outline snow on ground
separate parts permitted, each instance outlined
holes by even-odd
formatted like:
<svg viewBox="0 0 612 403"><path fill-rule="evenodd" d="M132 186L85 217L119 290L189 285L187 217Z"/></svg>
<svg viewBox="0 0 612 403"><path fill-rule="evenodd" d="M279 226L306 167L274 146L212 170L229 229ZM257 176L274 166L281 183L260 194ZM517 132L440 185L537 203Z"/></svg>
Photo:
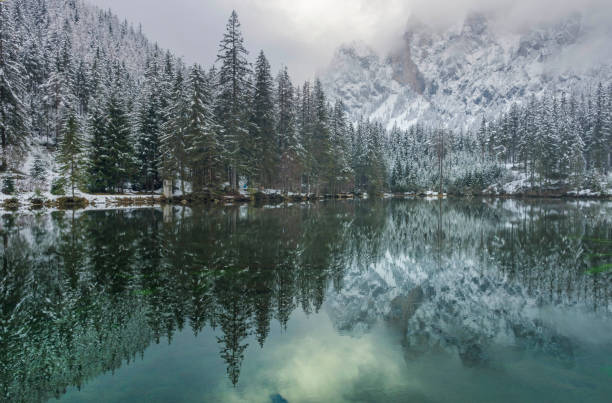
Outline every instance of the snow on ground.
<svg viewBox="0 0 612 403"><path fill-rule="evenodd" d="M483 194L496 195L520 195L533 189L532 182L536 184L536 187L539 182L539 178L537 175L532 178L524 172L514 169L510 166L506 166L511 176L505 183L497 183L484 190ZM595 191L591 189L579 189L571 190L566 192L567 196L586 197L593 197L612 196L612 173L598 186L604 191ZM545 185L564 187L564 181L549 181Z"/></svg>
<svg viewBox="0 0 612 403"><path fill-rule="evenodd" d="M116 194L91 194L75 191L75 197L85 198L90 202L86 209L91 210L95 209L98 210L110 208L116 208L119 203L123 200L141 201L143 204L151 199L151 194L132 193ZM2 204L7 200L16 199L22 207L31 205L31 200L37 198L47 201L53 202L69 195L52 195L49 191L36 193L30 192L20 193L16 195L6 195L0 192L0 211L4 210ZM154 195L155 199L159 201L159 195Z"/></svg>

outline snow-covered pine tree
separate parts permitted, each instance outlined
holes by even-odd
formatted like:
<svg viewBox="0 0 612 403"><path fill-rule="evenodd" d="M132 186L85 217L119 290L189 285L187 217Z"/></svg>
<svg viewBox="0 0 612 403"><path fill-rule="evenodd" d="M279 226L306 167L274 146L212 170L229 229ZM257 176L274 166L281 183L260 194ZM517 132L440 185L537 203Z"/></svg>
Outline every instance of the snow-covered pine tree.
<svg viewBox="0 0 612 403"><path fill-rule="evenodd" d="M304 150L297 125L297 105L299 105L299 91L297 98L294 93L294 89L288 71L288 69L285 65L279 73L276 80L277 84L276 93L276 109L277 113L276 122L276 132L278 136L278 145L280 156L280 181L282 189L286 191L293 190L301 191L301 176L304 154Z"/></svg>
<svg viewBox="0 0 612 403"><path fill-rule="evenodd" d="M608 153L607 135L605 126L606 104L607 104L603 84L599 83L595 96L595 100L590 117L591 124L590 125L588 149L587 150L591 163L590 167L603 174L607 171Z"/></svg>
<svg viewBox="0 0 612 403"><path fill-rule="evenodd" d="M368 193L375 194L382 192L385 182L386 173L384 161L382 153L382 142L384 134L384 130L381 124L377 123L367 125L365 142L366 144L365 167L366 184Z"/></svg>
<svg viewBox="0 0 612 403"><path fill-rule="evenodd" d="M52 135L51 142L54 145L58 143L65 120L70 111L75 110L76 98L73 90L74 72L71 54L71 39L66 31L65 31L52 47L57 49L56 53L52 55L52 68L47 79L42 87L44 105L47 113L47 133Z"/></svg>
<svg viewBox="0 0 612 403"><path fill-rule="evenodd" d="M321 82L317 77L314 84L312 96L312 130L313 128L310 152L313 160L313 164L311 174L318 182L317 191L321 190L321 186L326 190L333 191L329 188L334 184L335 175L333 163L332 144L330 134L330 114L326 98Z"/></svg>
<svg viewBox="0 0 612 403"><path fill-rule="evenodd" d="M89 75L90 71L84 60L80 60L74 74L74 92L76 99L78 107L78 111L80 115L86 115L88 111L88 105L92 95L90 92L90 79Z"/></svg>
<svg viewBox="0 0 612 403"><path fill-rule="evenodd" d="M487 150L487 142L489 137L488 130L488 125L485 116L483 116L478 132L477 139L480 150L480 156L482 161L484 161Z"/></svg>
<svg viewBox="0 0 612 403"><path fill-rule="evenodd" d="M365 137L365 122L363 119L358 122L356 129L354 131L354 141L352 142L353 146L351 152L351 167L355 175L355 188L360 190L365 182L365 162L366 156Z"/></svg>
<svg viewBox="0 0 612 403"><path fill-rule="evenodd" d="M403 172L399 158L397 158L394 165L392 170L390 182L391 190L395 192L399 192L404 191L404 187L402 182L404 181Z"/></svg>
<svg viewBox="0 0 612 403"><path fill-rule="evenodd" d="M185 86L182 69L178 68L176 73L173 88L168 107L165 112L166 120L162 126L161 149L163 178L170 180L174 180L178 177L180 181L181 192L185 194L185 186L187 162L187 156L186 131L188 124L188 99L185 92Z"/></svg>
<svg viewBox="0 0 612 403"><path fill-rule="evenodd" d="M246 157L249 152L248 148L249 118L248 100L250 89L250 81L251 69L247 59L248 53L244 45L244 41L241 31L237 13L233 10L226 26L226 31L220 43L217 59L220 64L218 75L218 93L216 105L216 116L219 123L223 141L224 155L226 161L230 186L234 190L238 189L239 176L247 172L249 167Z"/></svg>
<svg viewBox="0 0 612 403"><path fill-rule="evenodd" d="M140 189L152 191L161 186L159 170L160 166L160 147L162 116L162 110L160 105L159 92L160 87L159 78L159 67L155 58L150 58L145 75L145 81L137 109L137 125L136 144L135 148L137 164L137 171L136 186Z"/></svg>
<svg viewBox="0 0 612 403"><path fill-rule="evenodd" d="M273 96L274 91L270 65L262 50L257 58L254 69L254 78L255 78L251 111L250 140L248 157L250 161L249 165L255 170L259 179L259 183L265 187L272 187L277 176L279 160L279 144L275 126L275 106Z"/></svg>
<svg viewBox="0 0 612 403"><path fill-rule="evenodd" d="M29 173L32 180L37 182L44 181L46 172L46 168L44 163L40 155L35 155L32 166Z"/></svg>
<svg viewBox="0 0 612 403"><path fill-rule="evenodd" d="M609 173L612 168L612 84L610 84L607 91L607 102L604 114L603 125L603 136L605 140L607 157L606 172Z"/></svg>
<svg viewBox="0 0 612 403"><path fill-rule="evenodd" d="M90 192L105 192L111 188L111 172L114 163L111 159L109 147L111 146L106 126L106 122L105 113L97 101L90 107L90 113L88 122L89 142L88 146L87 175L88 188Z"/></svg>
<svg viewBox="0 0 612 403"><path fill-rule="evenodd" d="M0 1L0 122L0 141L1 151L0 172L6 171L8 167L9 149L22 150L26 148L29 123L26 106L23 101L24 87L22 79L25 75L25 69L18 58L18 50L16 46L15 27L11 17L9 4Z"/></svg>
<svg viewBox="0 0 612 403"><path fill-rule="evenodd" d="M559 130L560 119L559 112L559 106L558 101L555 95L550 95L546 98L550 98L550 104L546 103L548 105L548 113L544 124L547 128L545 135L542 140L544 154L541 159L544 160L545 172L546 178L556 179L558 177L558 173L555 168L559 158L559 143L560 145Z"/></svg>
<svg viewBox="0 0 612 403"><path fill-rule="evenodd" d="M312 150L314 145L313 126L314 119L313 116L313 99L310 81L306 81L302 86L298 107L298 131L305 151L304 155L303 172L308 194L312 192L312 188L315 184L313 180L314 179L312 173L314 169L315 163Z"/></svg>
<svg viewBox="0 0 612 403"><path fill-rule="evenodd" d="M558 158L555 162L555 170L559 175L561 177L565 177L569 175L571 171L570 169L571 163L571 154L573 142L572 129L572 118L568 109L568 105L565 93L564 92L561 96L557 126L559 140L558 151Z"/></svg>
<svg viewBox="0 0 612 403"><path fill-rule="evenodd" d="M570 181L576 189L581 185L586 167L586 162L584 154L584 150L585 146L582 138L580 134L580 125L577 119L572 119L568 124L569 126L567 132L568 139L566 140L569 146L568 161L569 162L567 175L570 177Z"/></svg>
<svg viewBox="0 0 612 403"><path fill-rule="evenodd" d="M66 120L63 130L60 144L57 156L57 161L62 175L67 178L71 191L73 199L75 195L75 188L82 181L83 163L82 159L83 147L82 137L75 112L70 112Z"/></svg>
<svg viewBox="0 0 612 403"><path fill-rule="evenodd" d="M131 138L131 128L128 113L125 105L123 101L120 97L118 88L115 86L110 96L106 111L107 116L106 129L106 141L109 142L107 147L110 169L108 177L110 186L114 190L123 191L127 183L131 180L134 168L134 155Z"/></svg>
<svg viewBox="0 0 612 403"><path fill-rule="evenodd" d="M333 169L336 174L332 191L335 193L338 191L345 191L349 183L352 176L352 171L348 159L349 154L348 143L348 125L346 115L346 111L344 103L340 99L335 102L332 112L331 127L331 140L333 164Z"/></svg>
<svg viewBox="0 0 612 403"><path fill-rule="evenodd" d="M206 74L199 65L194 65L189 74L187 84L188 108L187 115L186 142L188 146L187 150L187 158L191 171L191 179L194 192L217 183L219 177L221 149L217 132L218 128L214 118L213 102L210 83Z"/></svg>

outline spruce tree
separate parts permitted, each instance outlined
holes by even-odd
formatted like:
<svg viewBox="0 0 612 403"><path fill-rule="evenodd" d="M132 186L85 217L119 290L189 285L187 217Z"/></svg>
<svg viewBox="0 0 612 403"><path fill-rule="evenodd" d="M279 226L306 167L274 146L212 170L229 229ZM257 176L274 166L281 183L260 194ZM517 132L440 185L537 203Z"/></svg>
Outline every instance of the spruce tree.
<svg viewBox="0 0 612 403"><path fill-rule="evenodd" d="M9 13L9 4L0 1L0 121L0 139L1 151L0 172L5 172L8 168L9 149L14 148L20 150L25 149L29 123L26 113L26 107L23 101L24 87L21 77L25 76L25 69L19 60L16 46L15 27Z"/></svg>
<svg viewBox="0 0 612 403"><path fill-rule="evenodd" d="M319 185L327 185L326 190L331 191L330 186L333 186L335 174L333 164L332 145L330 136L329 117L329 112L325 94L321 82L318 78L315 81L312 97L312 108L313 127L311 148L310 153L312 154L314 166L312 172L313 176L319 181Z"/></svg>
<svg viewBox="0 0 612 403"><path fill-rule="evenodd" d="M605 173L607 169L608 157L608 149L606 127L606 106L605 93L602 85L600 82L595 95L595 101L590 118L591 124L591 128L589 134L588 152L591 163L591 167L600 173Z"/></svg>
<svg viewBox="0 0 612 403"><path fill-rule="evenodd" d="M37 155L34 159L32 166L30 170L30 174L31 178L35 181L43 181L45 178L46 169L43 161L40 155Z"/></svg>
<svg viewBox="0 0 612 403"><path fill-rule="evenodd" d="M251 111L250 142L248 152L251 167L257 170L260 179L259 182L265 187L271 187L278 171L279 155L279 147L278 140L275 128L275 107L273 97L273 79L271 74L270 65L263 52L261 51L255 64L254 74L255 78L254 89Z"/></svg>
<svg viewBox="0 0 612 403"><path fill-rule="evenodd" d="M607 102L604 113L603 124L603 136L605 144L606 162L606 172L609 173L612 168L612 83L608 86Z"/></svg>
<svg viewBox="0 0 612 403"><path fill-rule="evenodd" d="M109 99L107 107L106 140L109 142L107 148L110 165L108 174L109 184L113 190L123 191L125 185L132 177L134 166L134 156L130 134L131 129L128 115L124 105L116 89Z"/></svg>
<svg viewBox="0 0 612 403"><path fill-rule="evenodd" d="M69 115L62 131L62 137L58 154L57 159L61 174L66 177L70 186L72 198L75 194L75 188L82 178L83 161L82 161L83 145L79 125L75 113L72 111Z"/></svg>
<svg viewBox="0 0 612 403"><path fill-rule="evenodd" d="M233 11L226 26L226 31L220 44L217 60L221 64L218 74L218 94L216 108L216 114L220 127L224 149L224 156L227 162L228 173L230 185L233 190L237 190L239 176L248 171L248 141L249 125L248 120L249 114L248 102L251 83L249 79L251 71L247 58L248 53L244 46L244 41L241 31L237 13Z"/></svg>
<svg viewBox="0 0 612 403"><path fill-rule="evenodd" d="M295 189L302 190L295 185L301 183L301 172L304 155L304 150L299 133L296 113L299 100L294 93L294 89L290 79L287 67L284 67L278 75L277 79L276 102L277 119L276 122L276 131L278 138L278 149L280 161L280 168L281 184L284 190Z"/></svg>
<svg viewBox="0 0 612 403"><path fill-rule="evenodd" d="M186 170L187 158L186 153L187 147L186 140L186 133L188 122L188 103L185 91L185 85L182 71L179 69L176 74L174 85L167 110L165 111L166 117L166 121L162 127L163 133L161 140L161 151L163 175L165 179L174 180L177 176L181 181L181 190L184 195L185 191L184 184L186 177Z"/></svg>
<svg viewBox="0 0 612 403"><path fill-rule="evenodd" d="M187 86L188 103L186 135L188 165L191 167L192 184L195 191L202 189L206 186L216 184L220 162L220 145L218 141L217 126L214 120L213 102L210 85L205 73L199 65L193 65L188 78Z"/></svg>
<svg viewBox="0 0 612 403"><path fill-rule="evenodd" d="M332 159L333 163L332 168L335 173L335 181L334 191L342 191L352 175L352 171L348 159L349 152L348 147L348 127L345 108L344 104L341 100L337 100L332 111L331 134Z"/></svg>
<svg viewBox="0 0 612 403"><path fill-rule="evenodd" d="M2 193L6 194L7 195L13 195L16 191L14 178L12 176L8 176L3 179L2 186Z"/></svg>
<svg viewBox="0 0 612 403"><path fill-rule="evenodd" d="M60 138L61 132L68 114L75 110L77 102L73 92L73 88L74 74L70 52L71 45L69 39L64 35L63 42L59 42L54 46L61 46L61 50L53 56L53 68L42 88L46 108L48 115L48 132L53 134L52 143L56 145Z"/></svg>
<svg viewBox="0 0 612 403"><path fill-rule="evenodd" d="M314 156L314 129L313 100L310 81L306 81L302 87L301 95L299 100L298 123L299 136L305 151L303 160L305 181L308 193L311 193L313 186L315 186L313 174L315 169L316 163Z"/></svg>
<svg viewBox="0 0 612 403"><path fill-rule="evenodd" d="M138 107L136 144L135 149L138 167L137 182L139 188L152 191L160 186L160 178L159 174L160 162L160 147L162 116L162 111L158 92L160 87L158 79L158 70L156 60L154 59L149 61L149 65L147 69L145 87L142 92Z"/></svg>
<svg viewBox="0 0 612 403"><path fill-rule="evenodd" d="M106 192L111 186L111 172L113 168L113 164L110 153L110 140L107 136L106 119L104 113L96 103L90 110L89 125L89 136L90 140L88 146L89 151L88 153L87 180L89 190L94 193L101 192Z"/></svg>

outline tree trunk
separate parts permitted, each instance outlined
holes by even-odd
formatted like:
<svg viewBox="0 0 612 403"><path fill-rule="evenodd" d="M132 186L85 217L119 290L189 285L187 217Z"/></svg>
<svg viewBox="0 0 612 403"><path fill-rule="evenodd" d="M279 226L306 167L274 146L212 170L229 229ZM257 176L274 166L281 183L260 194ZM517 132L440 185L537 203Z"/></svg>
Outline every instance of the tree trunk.
<svg viewBox="0 0 612 403"><path fill-rule="evenodd" d="M7 149L6 151L7 146L6 129L4 128L3 127L0 133L2 149L2 153L0 167L0 172L5 172L7 169Z"/></svg>

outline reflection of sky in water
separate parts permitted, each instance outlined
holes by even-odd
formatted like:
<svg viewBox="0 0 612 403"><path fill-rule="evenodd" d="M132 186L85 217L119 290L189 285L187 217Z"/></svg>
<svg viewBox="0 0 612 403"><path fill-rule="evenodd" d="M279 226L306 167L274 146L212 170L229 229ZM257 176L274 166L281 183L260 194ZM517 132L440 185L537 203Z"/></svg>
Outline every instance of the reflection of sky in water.
<svg viewBox="0 0 612 403"><path fill-rule="evenodd" d="M547 356L502 345L492 347L487 365L473 368L466 368L459 356L434 349L421 357L407 357L403 350L397 330L381 322L367 333L356 336L338 332L325 312L308 316L297 310L289 322L286 333L275 322L263 349L250 337L238 387L234 388L225 373L225 363L220 359L214 332L207 330L195 338L189 329L177 334L171 345L163 341L147 350L143 359L122 367L113 374L106 374L86 384L80 392L71 391L61 400L69 402L100 401L196 402L201 401L240 402L283 402L412 401L416 402L475 401L549 401L564 402L587 401L605 401L612 391L612 349L608 335L612 334L612 322L603 323L598 318L544 311L542 315L557 324L560 331L576 335L582 343L571 366Z"/></svg>
<svg viewBox="0 0 612 403"><path fill-rule="evenodd" d="M80 393L69 393L63 400L68 401L127 400L131 398L146 397L147 401L225 401L229 402L258 401L272 401L271 397L278 395L290 402L297 401L340 401L363 388L384 389L408 385L402 374L405 367L401 347L396 343L388 343L388 334L376 331L361 337L340 336L325 313L307 316L301 312L296 312L290 321L286 332L282 332L278 324L274 323L269 337L262 350L254 338L250 339L238 386L234 388L226 375L225 364L218 356L218 346L213 332L207 330L195 338L188 329L177 335L170 346L163 341L147 350L144 359L118 369L114 375L106 374L84 386Z"/></svg>

